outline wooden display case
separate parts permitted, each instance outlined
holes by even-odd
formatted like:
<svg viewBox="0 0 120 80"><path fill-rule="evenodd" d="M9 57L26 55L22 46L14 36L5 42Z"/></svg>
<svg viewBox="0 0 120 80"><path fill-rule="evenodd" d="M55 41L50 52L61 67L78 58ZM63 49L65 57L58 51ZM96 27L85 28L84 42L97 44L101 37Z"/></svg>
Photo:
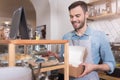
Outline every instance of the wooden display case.
<svg viewBox="0 0 120 80"><path fill-rule="evenodd" d="M54 66L46 67L42 68L41 71L41 72L45 72L58 69L64 69L64 73L65 77L64 75L64 80L69 80L69 70L68 55L68 41L66 40L0 40L0 44L5 45L3 44L8 45L9 60L9 62L8 60L9 64L8 62L9 66L13 67L11 66L15 66L16 61L15 63L15 53L16 47L14 46L19 45L28 45L43 44L64 44L65 48L64 46L64 63L59 65L59 64Z"/></svg>

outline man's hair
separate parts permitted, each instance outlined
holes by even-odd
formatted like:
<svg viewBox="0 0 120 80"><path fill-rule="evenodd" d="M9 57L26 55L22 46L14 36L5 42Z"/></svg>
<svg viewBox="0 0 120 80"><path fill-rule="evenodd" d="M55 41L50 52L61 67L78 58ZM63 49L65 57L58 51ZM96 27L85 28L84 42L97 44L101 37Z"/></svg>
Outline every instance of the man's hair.
<svg viewBox="0 0 120 80"><path fill-rule="evenodd" d="M85 2L81 1L77 1L73 3L68 7L69 11L74 8L78 6L80 6L84 12L87 12L88 11L87 4Z"/></svg>

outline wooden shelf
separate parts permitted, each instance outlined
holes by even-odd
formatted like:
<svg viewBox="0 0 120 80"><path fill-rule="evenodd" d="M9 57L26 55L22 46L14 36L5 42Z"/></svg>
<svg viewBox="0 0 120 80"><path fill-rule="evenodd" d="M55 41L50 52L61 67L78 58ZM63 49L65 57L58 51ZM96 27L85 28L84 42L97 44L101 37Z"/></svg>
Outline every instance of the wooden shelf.
<svg viewBox="0 0 120 80"><path fill-rule="evenodd" d="M89 17L88 20L93 20L91 21L102 19L114 18L118 16L118 14L114 13L107 13L109 14L104 14L97 16Z"/></svg>
<svg viewBox="0 0 120 80"><path fill-rule="evenodd" d="M97 13L95 14L94 11L90 13L96 16L89 17L88 20L90 20L90 21L94 21L94 20L100 20L100 19L113 19L113 18L116 18L119 17L119 13L117 13L117 0L94 0L91 2L88 3L88 6L90 6L91 9L91 5L93 7L93 10L94 10L94 6L96 6L96 5L105 4L106 1L110 1L112 3L114 2L116 3L116 12L112 13L112 10L110 10L110 13L107 13L107 11L106 12L103 12L103 13L101 12L100 15L97 15ZM97 16L96 15L97 15Z"/></svg>
<svg viewBox="0 0 120 80"><path fill-rule="evenodd" d="M120 13L109 13L107 14L100 15L98 16L88 17L89 22L90 21L101 20L105 19L103 20L107 19L111 19L120 18Z"/></svg>
<svg viewBox="0 0 120 80"><path fill-rule="evenodd" d="M96 0L89 2L88 5L89 6L95 5L102 4L106 2L106 0ZM112 2L116 0L111 0Z"/></svg>

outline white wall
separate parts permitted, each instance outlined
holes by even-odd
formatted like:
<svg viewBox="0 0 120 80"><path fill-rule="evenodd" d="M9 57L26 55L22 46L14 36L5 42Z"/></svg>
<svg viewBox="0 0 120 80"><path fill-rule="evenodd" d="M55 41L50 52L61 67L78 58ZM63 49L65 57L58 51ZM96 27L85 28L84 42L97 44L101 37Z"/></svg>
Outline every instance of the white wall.
<svg viewBox="0 0 120 80"><path fill-rule="evenodd" d="M58 5L57 7L58 3L58 0L49 0L50 6L50 30L51 28L50 32L51 36L50 34L50 39L57 39L58 35L57 37L59 29L58 28L59 25L58 24L59 20L58 22L58 14L57 16L58 12Z"/></svg>
<svg viewBox="0 0 120 80"><path fill-rule="evenodd" d="M50 39L51 38L51 34L50 21L50 5L48 0L31 0L31 1L33 4L35 8L36 12L36 24L37 26L46 25L47 29L47 34L46 35L47 39Z"/></svg>
<svg viewBox="0 0 120 80"><path fill-rule="evenodd" d="M89 26L97 30L103 31L107 34L110 41L111 42L120 42L120 18L115 18L117 19L111 19L105 20L95 21L88 24Z"/></svg>

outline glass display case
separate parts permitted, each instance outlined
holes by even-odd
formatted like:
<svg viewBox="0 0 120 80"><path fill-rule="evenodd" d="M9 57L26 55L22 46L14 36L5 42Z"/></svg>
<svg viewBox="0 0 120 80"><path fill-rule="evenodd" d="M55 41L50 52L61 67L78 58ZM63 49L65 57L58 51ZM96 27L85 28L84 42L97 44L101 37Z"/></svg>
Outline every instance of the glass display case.
<svg viewBox="0 0 120 80"><path fill-rule="evenodd" d="M35 63L35 66L37 62L43 62L42 64L43 67L41 68L40 72L45 72L53 70L62 69L64 69L64 73L65 77L64 78L65 80L69 80L69 69L68 65L69 67L68 58L68 41L66 40L0 40L0 45L7 45L8 47L8 54L7 56L4 54L5 57L3 58L8 62L8 66L18 66L18 65L21 61L28 62L34 65ZM46 59L42 58L41 57L40 55L45 53L48 52L50 51L48 50L54 51L58 51L56 50L51 50L53 49L49 46L51 45L55 45L57 44L64 45L64 61L62 62L57 61L55 58L56 57L50 56L51 57L47 58L47 60L48 61L44 62ZM46 56L45 54L44 56Z"/></svg>

